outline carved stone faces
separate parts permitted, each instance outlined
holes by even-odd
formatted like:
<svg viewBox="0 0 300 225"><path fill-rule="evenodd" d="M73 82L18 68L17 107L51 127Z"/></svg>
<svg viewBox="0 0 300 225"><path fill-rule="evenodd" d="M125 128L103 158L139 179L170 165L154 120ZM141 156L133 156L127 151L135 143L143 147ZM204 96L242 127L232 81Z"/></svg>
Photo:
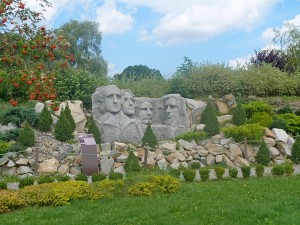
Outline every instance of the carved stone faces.
<svg viewBox="0 0 300 225"><path fill-rule="evenodd" d="M120 112L121 108L122 99L121 97L121 93L120 89L115 86L111 85L112 86L106 86L108 87L103 90L104 94L105 108L106 111L114 114Z"/></svg>
<svg viewBox="0 0 300 225"><path fill-rule="evenodd" d="M150 101L145 101L140 104L139 113L139 117L141 121L141 123L147 125L149 121L151 123L152 123L152 119L153 105Z"/></svg>
<svg viewBox="0 0 300 225"><path fill-rule="evenodd" d="M122 110L124 113L126 115L132 118L133 117L135 116L135 100L134 96L132 92L128 90L123 90L122 93Z"/></svg>

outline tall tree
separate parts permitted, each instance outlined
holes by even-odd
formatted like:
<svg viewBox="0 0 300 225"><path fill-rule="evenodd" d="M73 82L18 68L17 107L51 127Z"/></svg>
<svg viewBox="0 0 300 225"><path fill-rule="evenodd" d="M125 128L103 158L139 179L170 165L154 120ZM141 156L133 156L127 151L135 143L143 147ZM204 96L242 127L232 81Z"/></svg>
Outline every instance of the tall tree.
<svg viewBox="0 0 300 225"><path fill-rule="evenodd" d="M141 79L154 77L159 78L163 78L163 77L160 71L156 69L152 69L148 67L145 65L135 65L133 66L129 66L125 68L121 74L117 74L115 75L115 79L120 79L118 80L124 79L141 80Z"/></svg>
<svg viewBox="0 0 300 225"><path fill-rule="evenodd" d="M183 56L184 61L178 68L177 66L177 70L176 73L179 74L183 74L183 75L187 74L191 71L194 66L195 68L195 64L189 57L185 56L184 58Z"/></svg>
<svg viewBox="0 0 300 225"><path fill-rule="evenodd" d="M89 71L92 74L99 76L107 76L107 63L104 59L101 54L101 43L102 37L101 33L99 29L99 25L97 22L87 21L80 21L72 20L67 23L63 24L59 29L55 30L56 35L64 37L70 44L69 52L74 58L73 62L73 66L82 69Z"/></svg>

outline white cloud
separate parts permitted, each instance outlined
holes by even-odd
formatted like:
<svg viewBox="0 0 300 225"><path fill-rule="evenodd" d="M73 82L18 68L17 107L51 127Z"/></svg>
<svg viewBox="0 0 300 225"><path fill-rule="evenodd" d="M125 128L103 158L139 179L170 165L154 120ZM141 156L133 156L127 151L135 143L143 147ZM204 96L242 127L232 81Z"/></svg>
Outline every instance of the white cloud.
<svg viewBox="0 0 300 225"><path fill-rule="evenodd" d="M122 12L122 10L117 8L117 5L115 1L109 0L105 0L105 2L101 7L97 9L97 17L96 21L100 24L101 31L104 35L111 34L121 34L129 31L133 29L134 23L135 21L132 15L135 12L131 10L128 12Z"/></svg>
<svg viewBox="0 0 300 225"><path fill-rule="evenodd" d="M110 77L114 77L112 76L118 73L122 73L116 68L116 64L112 63L113 62L108 62L108 76Z"/></svg>
<svg viewBox="0 0 300 225"><path fill-rule="evenodd" d="M233 68L233 69L245 67L250 60L252 56L253 55L246 55L248 56L238 57L239 58L229 60L228 65L228 66Z"/></svg>

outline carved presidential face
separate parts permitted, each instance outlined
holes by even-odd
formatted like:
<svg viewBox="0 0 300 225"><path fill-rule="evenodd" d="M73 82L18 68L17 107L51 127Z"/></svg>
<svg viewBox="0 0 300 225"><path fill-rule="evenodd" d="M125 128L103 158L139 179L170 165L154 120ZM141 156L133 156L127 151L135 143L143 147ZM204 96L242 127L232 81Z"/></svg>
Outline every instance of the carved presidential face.
<svg viewBox="0 0 300 225"><path fill-rule="evenodd" d="M164 105L166 113L166 124L169 125L178 125L179 114L179 110L176 99L173 96L166 101Z"/></svg>
<svg viewBox="0 0 300 225"><path fill-rule="evenodd" d="M140 116L139 114L141 122L141 123L147 125L148 122L152 123L152 117L153 107L152 103L151 103L147 101L146 101L140 104Z"/></svg>
<svg viewBox="0 0 300 225"><path fill-rule="evenodd" d="M114 86L110 86L104 90L105 98L105 110L112 113L116 113L120 112L121 108L121 93L120 89Z"/></svg>
<svg viewBox="0 0 300 225"><path fill-rule="evenodd" d="M134 96L132 96L129 92L125 91L124 90L123 95L122 110L124 113L126 115L130 117L134 116L135 112L135 101Z"/></svg>

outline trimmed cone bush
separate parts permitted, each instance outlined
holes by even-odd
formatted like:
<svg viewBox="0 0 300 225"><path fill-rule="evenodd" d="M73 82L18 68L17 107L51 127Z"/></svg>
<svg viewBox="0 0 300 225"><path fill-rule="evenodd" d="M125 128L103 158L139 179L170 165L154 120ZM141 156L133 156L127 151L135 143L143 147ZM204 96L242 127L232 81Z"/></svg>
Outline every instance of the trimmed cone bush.
<svg viewBox="0 0 300 225"><path fill-rule="evenodd" d="M235 168L230 168L229 171L229 176L232 178L237 178L238 172L239 171Z"/></svg>
<svg viewBox="0 0 300 225"><path fill-rule="evenodd" d="M31 127L30 126L28 122L25 122L24 128L21 129L19 136L19 143L22 145L27 146L29 147L34 145L35 143L35 134Z"/></svg>
<svg viewBox="0 0 300 225"><path fill-rule="evenodd" d="M90 122L90 124L88 130L88 134L93 134L94 136L94 138L97 144L101 144L101 135L99 129L96 124L93 118L92 118Z"/></svg>
<svg viewBox="0 0 300 225"><path fill-rule="evenodd" d="M206 132L211 136L218 134L220 131L220 125L217 119L217 116L215 111L211 103L209 101L208 103L202 114L201 119L201 123L205 124L204 131Z"/></svg>
<svg viewBox="0 0 300 225"><path fill-rule="evenodd" d="M142 139L142 141L143 147L147 142L148 144L148 146L152 148L155 148L158 142L156 137L152 130L150 122L148 122L146 129L146 130Z"/></svg>
<svg viewBox="0 0 300 225"><path fill-rule="evenodd" d="M185 181L190 182L192 182L194 179L196 175L196 171L193 169L190 168L183 171L183 176L185 180Z"/></svg>
<svg viewBox="0 0 300 225"><path fill-rule="evenodd" d="M71 126L64 113L61 113L60 117L59 115L59 120L57 122L55 126L54 132L55 136L56 139L60 141L65 141L69 140L73 138L73 132Z"/></svg>
<svg viewBox="0 0 300 225"><path fill-rule="evenodd" d="M251 172L251 167L249 166L245 166L241 167L241 169L243 178L245 178L245 179L249 177Z"/></svg>
<svg viewBox="0 0 300 225"><path fill-rule="evenodd" d="M258 166L257 164L255 168L256 172L256 176L258 177L262 177L264 173L264 165L258 164Z"/></svg>
<svg viewBox="0 0 300 225"><path fill-rule="evenodd" d="M265 142L263 141L262 141L256 156L256 159L258 163L266 166L269 165L269 164L271 160L270 158L270 154L267 146Z"/></svg>
<svg viewBox="0 0 300 225"><path fill-rule="evenodd" d="M53 121L51 114L47 106L45 105L40 115L39 120L38 126L39 130L43 132L47 132L51 130L51 128Z"/></svg>
<svg viewBox="0 0 300 225"><path fill-rule="evenodd" d="M246 114L245 110L242 105L243 104L239 103L238 104L235 110L234 109L232 120L233 124L238 125L243 125L245 123L246 119Z"/></svg>
<svg viewBox="0 0 300 225"><path fill-rule="evenodd" d="M222 166L216 166L214 169L215 172L218 179L219 179L223 178L223 176L225 173L225 168Z"/></svg>
<svg viewBox="0 0 300 225"><path fill-rule="evenodd" d="M291 159L293 162L298 164L300 161L300 136L297 136L296 140L292 147L291 154Z"/></svg>
<svg viewBox="0 0 300 225"><path fill-rule="evenodd" d="M74 119L71 113L71 111L67 102L66 107L62 113L63 113L65 114L67 119L69 122L71 126L72 132L75 130L76 126L75 120Z"/></svg>
<svg viewBox="0 0 300 225"><path fill-rule="evenodd" d="M199 172L200 174L201 180L204 181L208 180L209 179L209 175L210 171L207 167L202 167L204 168L200 168Z"/></svg>
<svg viewBox="0 0 300 225"><path fill-rule="evenodd" d="M141 170L141 168L139 164L139 159L134 155L133 151L129 151L129 155L126 161L125 162L124 168L126 172L137 172Z"/></svg>

